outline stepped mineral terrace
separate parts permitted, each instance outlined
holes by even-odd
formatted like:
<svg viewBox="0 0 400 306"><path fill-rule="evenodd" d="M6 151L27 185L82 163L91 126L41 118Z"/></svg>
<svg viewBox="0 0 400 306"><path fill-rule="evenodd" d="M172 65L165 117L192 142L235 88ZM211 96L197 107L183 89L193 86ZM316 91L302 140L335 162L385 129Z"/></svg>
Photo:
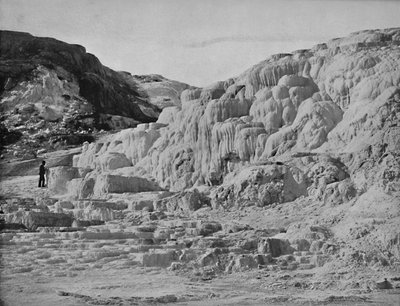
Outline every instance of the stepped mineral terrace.
<svg viewBox="0 0 400 306"><path fill-rule="evenodd" d="M86 142L78 149L49 153L50 173L48 189L35 190L36 176L23 176L15 160L5 168L11 176L2 178L4 220L2 239L2 299L12 305L20 305L32 301L39 305L134 305L152 303L172 303L184 305L263 304L347 304L396 305L400 300L400 29L362 31L303 50L274 55L237 76L200 89L174 83L175 89L168 90L168 81L157 88L147 85L153 92L152 102L163 108L156 122L145 123L114 133L102 134L96 141ZM174 98L157 99L157 93L166 93L175 92ZM29 169L38 166L38 160L24 162Z"/></svg>

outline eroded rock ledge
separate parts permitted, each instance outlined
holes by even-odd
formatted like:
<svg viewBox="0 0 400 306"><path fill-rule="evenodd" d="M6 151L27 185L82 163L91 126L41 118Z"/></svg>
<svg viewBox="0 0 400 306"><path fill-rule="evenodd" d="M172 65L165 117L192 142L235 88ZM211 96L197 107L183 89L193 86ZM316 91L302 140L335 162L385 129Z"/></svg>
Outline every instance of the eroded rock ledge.
<svg viewBox="0 0 400 306"><path fill-rule="evenodd" d="M24 204L7 198L5 206L7 223L21 224L38 233L3 233L4 246L16 246L10 254L25 259L33 244L40 245L34 259L56 265L63 271L72 263L84 271L87 263L93 267L159 267L203 281L209 281L217 276L246 271L261 271L263 288L324 290L328 288L359 290L392 289L399 284L397 274L400 258L399 228L400 162L400 68L399 28L361 32L304 50L275 55L251 68L236 78L216 83L204 88L187 88L180 95L181 104L163 108L157 122L143 124L83 145L81 152L73 157L72 165L51 168L49 187L58 199L33 199ZM28 266L17 265L6 273L24 273L36 269L31 261ZM62 243L65 247L52 259L48 248ZM374 281L370 277L390 275L390 280ZM78 247L84 249L84 261L78 251ZM329 296L323 302L341 300ZM75 296L62 290L61 295ZM83 294L77 298L92 299ZM311 273L295 273L304 269ZM170 300L185 301L184 297Z"/></svg>

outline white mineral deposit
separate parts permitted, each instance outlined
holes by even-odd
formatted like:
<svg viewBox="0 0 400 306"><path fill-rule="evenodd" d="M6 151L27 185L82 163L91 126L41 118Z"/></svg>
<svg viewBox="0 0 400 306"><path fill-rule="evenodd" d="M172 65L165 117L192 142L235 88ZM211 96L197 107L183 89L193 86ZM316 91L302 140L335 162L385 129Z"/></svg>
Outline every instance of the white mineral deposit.
<svg viewBox="0 0 400 306"><path fill-rule="evenodd" d="M140 48L145 38L136 38L135 44L119 44L142 30L164 38L152 45L165 44L167 52L186 32L185 53L200 47L205 53L216 44L231 43L230 37L215 38L223 26L230 24L240 33L252 27L243 25L263 16L263 1L154 1L146 5L140 1L85 1L67 4L75 12L79 6L88 11L102 8L96 16L105 22L107 16L119 24L111 40L99 39L98 46L88 37L77 33L62 41L65 18L60 10L68 1L57 1L61 8L55 8L52 1L40 1L35 9L33 2L18 0L21 6L18 10L12 1L2 1L0 11L0 101L1 116L0 208L0 305L66 306L95 305L400 305L400 28L375 26L399 17L400 4L393 1L379 2L384 13L366 29L295 51L273 54L267 47L262 61L234 76L203 86L193 86L166 78L150 70L144 75L108 68L101 63L113 49L102 49L103 44L113 44L117 56L118 48ZM296 17L293 11L313 19L322 3L346 13L347 8L363 17L376 6L379 1L266 1L274 11L287 9L288 15L279 14L288 24L287 33L299 33L288 19ZM47 38L49 32L25 28L33 20L30 11L45 17L46 7L60 18L60 37ZM204 10L211 10L207 40L194 44L185 28L178 32L173 24L185 25L178 17L180 8L188 13L185 18L203 30L208 21ZM132 2L152 21L145 26L130 26L126 18L146 20L133 11ZM184 57L183 53L164 55L151 53L161 72L169 64L168 56ZM86 11L69 22L75 31L86 23ZM44 187L38 187L39 167L44 160L47 171ZM237 44L249 44L262 37L253 34L239 37ZM189 68L192 75L203 71L201 58L192 53L199 70ZM236 64L234 47L230 59L224 61L227 71ZM266 19L253 22L268 29L276 19ZM224 10L231 13L241 6L249 9L229 19ZM323 34L328 27L321 17L316 17ZM360 17L346 17L347 26L360 21ZM88 38L88 49L75 43L74 37L84 45L83 37ZM299 26L316 24L305 19ZM190 26L194 36L201 30ZM20 8L22 17L13 19ZM99 31L110 32L106 24ZM167 34L164 27L177 32ZM122 67L128 57L121 56ZM166 56L162 64L157 56Z"/></svg>

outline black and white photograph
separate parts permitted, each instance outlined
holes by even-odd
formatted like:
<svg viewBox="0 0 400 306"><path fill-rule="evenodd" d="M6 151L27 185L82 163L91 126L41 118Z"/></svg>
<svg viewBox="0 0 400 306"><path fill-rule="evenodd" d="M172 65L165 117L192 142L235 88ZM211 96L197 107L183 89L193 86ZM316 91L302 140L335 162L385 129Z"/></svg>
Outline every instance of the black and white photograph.
<svg viewBox="0 0 400 306"><path fill-rule="evenodd" d="M0 306L175 305L202 306L236 305L369 306L400 306L400 1L391 0L0 0Z"/></svg>

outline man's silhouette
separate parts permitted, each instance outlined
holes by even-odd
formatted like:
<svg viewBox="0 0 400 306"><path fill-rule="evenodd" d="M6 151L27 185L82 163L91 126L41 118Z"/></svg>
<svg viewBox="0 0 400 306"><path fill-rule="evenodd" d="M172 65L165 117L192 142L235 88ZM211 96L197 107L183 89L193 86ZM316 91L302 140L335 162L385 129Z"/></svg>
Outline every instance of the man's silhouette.
<svg viewBox="0 0 400 306"><path fill-rule="evenodd" d="M39 168L39 186L37 187L45 187L45 173L46 175L45 161L42 161L42 163Z"/></svg>

